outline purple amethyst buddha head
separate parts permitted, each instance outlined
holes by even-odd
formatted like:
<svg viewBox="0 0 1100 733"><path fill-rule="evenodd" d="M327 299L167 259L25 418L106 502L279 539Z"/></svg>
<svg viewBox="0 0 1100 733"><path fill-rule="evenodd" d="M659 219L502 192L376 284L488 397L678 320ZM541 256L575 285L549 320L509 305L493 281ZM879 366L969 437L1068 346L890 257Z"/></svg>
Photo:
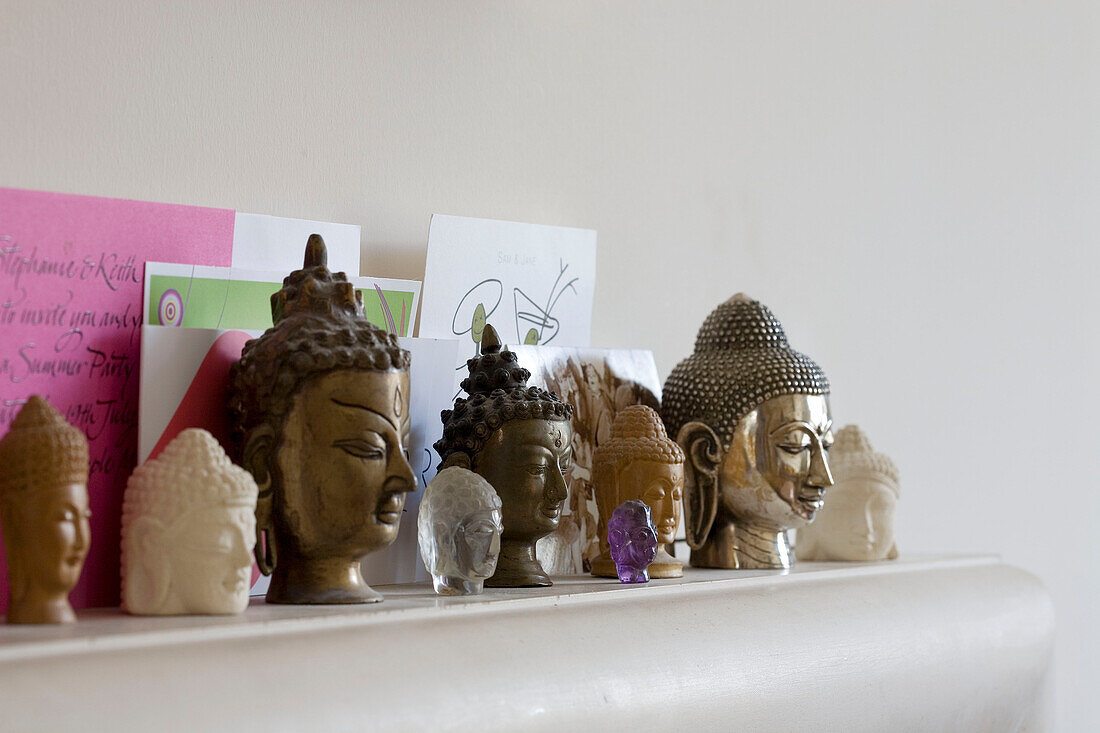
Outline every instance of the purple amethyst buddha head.
<svg viewBox="0 0 1100 733"><path fill-rule="evenodd" d="M644 583L649 581L648 567L655 557L657 549L657 536L649 506L638 500L628 500L615 509L608 523L608 539L611 553L620 581L624 583Z"/></svg>

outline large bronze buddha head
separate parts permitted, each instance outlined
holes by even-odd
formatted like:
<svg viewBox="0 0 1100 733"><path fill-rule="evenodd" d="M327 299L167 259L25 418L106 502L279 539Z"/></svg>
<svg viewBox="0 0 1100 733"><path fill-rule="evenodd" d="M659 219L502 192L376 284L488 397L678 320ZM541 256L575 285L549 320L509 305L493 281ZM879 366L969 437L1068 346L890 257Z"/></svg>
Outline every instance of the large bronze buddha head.
<svg viewBox="0 0 1100 733"><path fill-rule="evenodd" d="M694 353L675 367L664 386L662 416L670 435L674 435L686 454L684 507L686 532L693 566L732 568L788 568L792 562L786 530L807 525L823 505L825 489L833 484L827 452L833 438L828 397L829 383L821 368L808 357L791 349L781 324L766 306L740 293L719 306L705 320L699 332Z"/></svg>
<svg viewBox="0 0 1100 733"><path fill-rule="evenodd" d="M256 555L262 572L273 576L266 600L275 603L362 603L382 600L363 580L359 566L362 557L391 543L396 537L406 494L416 487L405 453L409 430L409 353L398 346L396 337L371 324L363 315L362 297L342 274L328 271L323 240L314 234L307 245L304 267L285 278L284 287L272 297L273 327L244 347L241 360L232 367L230 408L242 465L254 476L259 487Z"/></svg>
<svg viewBox="0 0 1100 733"><path fill-rule="evenodd" d="M502 502L503 530L500 555L495 573L484 584L491 587L547 586L553 584L535 557L535 542L557 528L568 492L565 477L570 467L572 432L570 420L574 409L553 393L527 384L531 372L518 365L516 354L502 347L494 327L487 325L483 332L479 356L468 360L470 375L460 384L470 397L457 399L453 410L442 411L443 437L434 444L442 459L441 469L457 465L480 474L494 487Z"/></svg>

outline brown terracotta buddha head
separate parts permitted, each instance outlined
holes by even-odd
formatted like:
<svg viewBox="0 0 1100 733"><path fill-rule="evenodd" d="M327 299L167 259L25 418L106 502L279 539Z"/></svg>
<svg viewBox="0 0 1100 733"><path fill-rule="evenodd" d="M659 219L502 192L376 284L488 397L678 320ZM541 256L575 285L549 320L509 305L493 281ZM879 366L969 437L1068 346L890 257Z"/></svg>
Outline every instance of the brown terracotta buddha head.
<svg viewBox="0 0 1100 733"><path fill-rule="evenodd" d="M596 449L594 456L594 489L599 512L599 532L601 555L592 564L592 574L605 577L616 577L616 568L610 554L607 522L617 507L628 500L639 500L649 506L658 538L658 553L649 567L650 577L682 577L682 563L670 556L664 546L674 541L681 517L684 476L684 453L677 443L669 439L660 417L653 409L643 405L634 405L625 408L617 414L611 426L609 438Z"/></svg>
<svg viewBox="0 0 1100 733"><path fill-rule="evenodd" d="M460 384L470 397L457 399L453 410L442 411L443 437L434 445L442 460L441 468L458 465L480 474L494 487L502 501L503 530L501 552L495 572L484 584L493 587L546 586L552 583L535 557L535 541L556 529L567 494L566 475L571 464L572 406L560 400L556 394L527 384L531 372L519 366L515 353L502 347L496 331L488 324L483 331L479 356L468 360L469 376Z"/></svg>
<svg viewBox="0 0 1100 733"><path fill-rule="evenodd" d="M33 395L16 416L7 435L0 442L0 511L9 572L10 598L7 618L9 623L68 623L76 620L67 596L78 581L90 543L88 491L89 449L85 435L69 423L43 398Z"/></svg>
<svg viewBox="0 0 1100 733"><path fill-rule="evenodd" d="M266 600L276 603L360 603L382 600L362 579L358 564L363 556L395 540L406 494L415 488L415 479L405 454L409 430L409 352L399 347L396 337L371 324L363 315L362 297L341 273L330 273L322 237L312 234L307 245L304 267L284 279L284 287L272 297L273 327L244 347L241 359L232 369L230 406L241 463L254 476L259 487L256 555L262 571L273 576Z"/></svg>
<svg viewBox="0 0 1100 733"><path fill-rule="evenodd" d="M826 487L834 485L826 453L833 440L827 377L812 359L790 348L782 325L766 306L740 293L717 307L705 320L699 332L694 353L672 371L663 389L662 416L670 435L675 435L685 454L685 525L692 565L704 567L749 568L787 568L793 562L785 530L808 525L823 504Z"/></svg>

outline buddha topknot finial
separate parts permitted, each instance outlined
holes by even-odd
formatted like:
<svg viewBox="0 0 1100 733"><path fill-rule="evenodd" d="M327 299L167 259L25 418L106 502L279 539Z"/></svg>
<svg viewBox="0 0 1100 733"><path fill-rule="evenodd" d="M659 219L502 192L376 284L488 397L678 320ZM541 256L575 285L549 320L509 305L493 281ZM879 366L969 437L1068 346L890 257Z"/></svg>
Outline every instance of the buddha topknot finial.
<svg viewBox="0 0 1100 733"><path fill-rule="evenodd" d="M282 288L271 297L273 323L277 325L284 319L295 313L310 313L335 318L345 317L364 318L362 293L354 288L343 272L332 273L327 266L327 249L322 237L316 233L309 237L305 251L303 268L293 272L284 279Z"/></svg>
<svg viewBox="0 0 1100 733"><path fill-rule="evenodd" d="M314 233L309 236L306 247L303 266L304 269L315 267L327 267L328 263L327 248L321 235Z"/></svg>
<svg viewBox="0 0 1100 733"><path fill-rule="evenodd" d="M498 333L492 325L486 324L482 333L482 338L480 344L480 353L485 354L496 353L500 351L502 346Z"/></svg>

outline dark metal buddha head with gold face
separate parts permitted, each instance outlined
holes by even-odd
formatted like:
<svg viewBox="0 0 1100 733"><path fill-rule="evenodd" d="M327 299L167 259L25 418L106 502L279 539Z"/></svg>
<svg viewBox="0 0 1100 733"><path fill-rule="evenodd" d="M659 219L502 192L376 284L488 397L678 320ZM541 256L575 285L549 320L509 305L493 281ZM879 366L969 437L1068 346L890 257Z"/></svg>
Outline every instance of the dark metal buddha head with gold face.
<svg viewBox="0 0 1100 733"><path fill-rule="evenodd" d="M686 532L693 566L731 568L789 568L792 561L786 530L807 525L822 506L826 488L833 485L827 452L833 438L828 396L829 383L821 368L808 357L791 349L781 324L766 306L740 293L719 306L705 320L699 332L694 353L675 367L664 386L662 416L670 436L674 435L686 454L684 506Z"/></svg>
<svg viewBox="0 0 1100 733"><path fill-rule="evenodd" d="M572 461L572 406L560 400L556 394L527 384L531 372L519 366L515 354L502 346L495 330L487 324L482 335L480 355L467 361L470 374L460 385L470 397L457 399L453 410L442 411L443 437L434 445L442 460L441 469L458 465L478 473L492 485L502 500L503 530L500 555L494 575L484 582L487 587L548 586L552 583L535 556L535 542L557 528L567 493L566 475Z"/></svg>
<svg viewBox="0 0 1100 733"><path fill-rule="evenodd" d="M405 455L409 431L409 353L398 346L396 337L371 324L363 315L362 297L341 273L330 273L322 237L312 234L307 245L304 267L285 278L283 288L271 298L274 326L257 339L247 343L231 374L230 406L241 463L255 478L259 487L256 556L262 572L273 576L267 595L268 602L325 604L374 602L383 599L364 582L358 565L364 556L391 543L396 537L406 494L415 488L415 479Z"/></svg>

